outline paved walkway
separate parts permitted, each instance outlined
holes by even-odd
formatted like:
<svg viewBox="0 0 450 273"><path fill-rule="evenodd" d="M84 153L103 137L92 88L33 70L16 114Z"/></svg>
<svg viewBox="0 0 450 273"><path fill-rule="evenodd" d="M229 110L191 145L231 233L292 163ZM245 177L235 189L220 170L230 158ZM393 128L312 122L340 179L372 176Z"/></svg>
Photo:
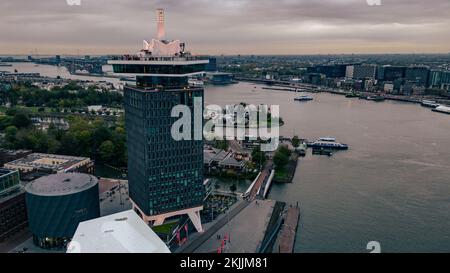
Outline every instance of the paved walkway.
<svg viewBox="0 0 450 273"><path fill-rule="evenodd" d="M206 240L197 247L194 251L194 253L217 253L222 244L225 237L229 239L224 245L223 253L258 253L261 243L265 236L268 224L272 215L273 209L276 202L268 200L256 200L247 206L237 215L228 221L225 218L225 223L221 228L217 230Z"/></svg>
<svg viewBox="0 0 450 273"><path fill-rule="evenodd" d="M189 240L186 244L175 251L179 253L192 253L196 250L206 241L225 225L226 225L229 220L234 218L238 214L246 207L250 204L246 200L242 200L234 204L227 213L220 216L209 226L204 225L205 232L201 233L196 233L191 236Z"/></svg>

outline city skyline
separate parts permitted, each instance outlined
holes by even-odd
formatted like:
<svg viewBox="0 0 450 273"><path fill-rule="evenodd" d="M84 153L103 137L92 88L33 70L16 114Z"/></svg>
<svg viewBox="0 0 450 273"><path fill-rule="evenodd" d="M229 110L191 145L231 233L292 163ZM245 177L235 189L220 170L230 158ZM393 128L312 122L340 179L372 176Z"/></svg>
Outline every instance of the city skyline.
<svg viewBox="0 0 450 273"><path fill-rule="evenodd" d="M168 21L166 28L167 40L176 37L189 42L191 50L198 54L226 55L243 54L280 55L398 53L450 53L450 38L447 34L450 23L448 16L450 2L443 0L424 1L412 0L381 0L381 5L369 5L377 1L355 0L328 0L319 2L303 0L266 1L236 0L221 1L199 0L178 1L168 0L141 1L137 0L127 1L127 6L118 1L106 1L81 0L81 6L69 6L65 0L31 1L0 2L0 21L4 27L0 28L0 54L57 54L66 55L89 54L111 54L132 53L139 50L139 41L143 38L155 37L154 16L154 8L165 8Z"/></svg>

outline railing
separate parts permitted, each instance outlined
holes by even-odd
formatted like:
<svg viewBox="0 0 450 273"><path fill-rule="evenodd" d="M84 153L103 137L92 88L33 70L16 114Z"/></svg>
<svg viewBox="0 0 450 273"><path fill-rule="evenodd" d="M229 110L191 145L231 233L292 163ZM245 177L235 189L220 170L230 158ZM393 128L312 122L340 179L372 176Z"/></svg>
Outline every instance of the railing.
<svg viewBox="0 0 450 273"><path fill-rule="evenodd" d="M133 61L191 61L206 60L206 59L198 57L188 56L146 56L146 57L135 55L124 55L122 56L116 56L112 58L112 60Z"/></svg>

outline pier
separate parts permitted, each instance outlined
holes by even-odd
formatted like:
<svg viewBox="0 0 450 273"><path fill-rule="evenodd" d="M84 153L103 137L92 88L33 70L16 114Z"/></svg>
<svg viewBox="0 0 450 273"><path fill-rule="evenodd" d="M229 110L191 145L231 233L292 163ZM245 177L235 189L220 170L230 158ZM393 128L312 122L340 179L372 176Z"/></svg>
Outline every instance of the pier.
<svg viewBox="0 0 450 273"><path fill-rule="evenodd" d="M294 247L296 235L298 224L300 217L300 209L297 207L289 207L286 212L284 218L284 222L281 229L278 239L275 245L275 252L284 253L294 253Z"/></svg>

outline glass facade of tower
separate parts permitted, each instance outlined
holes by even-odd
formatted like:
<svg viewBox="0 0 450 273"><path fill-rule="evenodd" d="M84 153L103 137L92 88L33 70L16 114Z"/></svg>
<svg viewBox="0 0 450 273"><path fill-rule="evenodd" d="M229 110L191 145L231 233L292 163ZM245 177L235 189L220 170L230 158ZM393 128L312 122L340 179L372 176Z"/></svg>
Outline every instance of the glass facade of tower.
<svg viewBox="0 0 450 273"><path fill-rule="evenodd" d="M124 89L125 101L128 159L128 175L130 196L133 201L146 215L151 216L191 208L202 206L204 194L203 181L203 140L185 140L177 141L172 138L171 127L179 118L171 116L172 108L177 105L187 105L191 110L191 120L194 121L194 98L198 97L203 99L203 88L188 88L184 87L160 90L126 86ZM146 78L145 81L152 81L152 78ZM159 79L167 79L165 76Z"/></svg>

